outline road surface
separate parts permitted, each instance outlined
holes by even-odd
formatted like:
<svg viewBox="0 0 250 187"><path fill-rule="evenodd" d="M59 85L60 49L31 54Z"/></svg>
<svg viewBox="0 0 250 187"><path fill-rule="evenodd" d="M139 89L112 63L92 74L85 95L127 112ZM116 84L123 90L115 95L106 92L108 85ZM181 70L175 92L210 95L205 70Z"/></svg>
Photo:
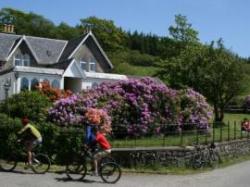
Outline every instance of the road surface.
<svg viewBox="0 0 250 187"><path fill-rule="evenodd" d="M108 187L112 186L117 187L180 187L250 187L250 161L246 161L235 165L220 169L217 169L209 172L197 174L189 175L171 175L137 174L123 174L119 182L113 185L103 183L99 177L93 177L87 176L85 181L77 182L79 181L69 181L65 174L48 173L44 175L32 174L31 172L25 171L25 173L21 172L11 173L0 172L0 186L3 187L69 187L67 186L74 187Z"/></svg>

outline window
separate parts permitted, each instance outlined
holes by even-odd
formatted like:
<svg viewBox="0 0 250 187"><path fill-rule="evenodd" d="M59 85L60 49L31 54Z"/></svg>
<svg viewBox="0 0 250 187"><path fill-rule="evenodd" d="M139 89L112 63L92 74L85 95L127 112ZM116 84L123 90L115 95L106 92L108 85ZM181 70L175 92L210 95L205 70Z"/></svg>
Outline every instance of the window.
<svg viewBox="0 0 250 187"><path fill-rule="evenodd" d="M23 66L30 66L30 56L28 54L24 54L26 55L23 55Z"/></svg>
<svg viewBox="0 0 250 187"><path fill-rule="evenodd" d="M89 71L96 72L96 63L94 62L89 62Z"/></svg>
<svg viewBox="0 0 250 187"><path fill-rule="evenodd" d="M24 77L24 78L21 79L21 91L28 90L29 88L29 80L28 79Z"/></svg>
<svg viewBox="0 0 250 187"><path fill-rule="evenodd" d="M22 56L19 54L17 54L14 58L15 67L16 66L21 66L22 64L22 58L21 60Z"/></svg>
<svg viewBox="0 0 250 187"><path fill-rule="evenodd" d="M60 85L58 80L53 80L52 85L53 88L60 88Z"/></svg>
<svg viewBox="0 0 250 187"><path fill-rule="evenodd" d="M35 77L31 82L31 90L36 90L39 83L37 79Z"/></svg>
<svg viewBox="0 0 250 187"><path fill-rule="evenodd" d="M17 54L14 58L14 65L17 66L30 66L30 56L28 54L20 55L22 54Z"/></svg>
<svg viewBox="0 0 250 187"><path fill-rule="evenodd" d="M80 67L83 69L81 70L88 71L87 62L81 60L80 63Z"/></svg>

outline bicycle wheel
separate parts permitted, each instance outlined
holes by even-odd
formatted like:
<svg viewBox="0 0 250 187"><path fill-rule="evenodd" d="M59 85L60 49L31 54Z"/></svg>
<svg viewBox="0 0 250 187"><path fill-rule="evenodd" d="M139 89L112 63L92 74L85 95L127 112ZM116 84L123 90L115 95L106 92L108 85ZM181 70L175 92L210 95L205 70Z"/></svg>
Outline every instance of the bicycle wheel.
<svg viewBox="0 0 250 187"><path fill-rule="evenodd" d="M39 153L41 154L34 155L33 158L32 166L31 168L33 171L34 172L38 174L42 174L46 173L49 169L51 164L50 161L50 160L47 155L43 154Z"/></svg>
<svg viewBox="0 0 250 187"><path fill-rule="evenodd" d="M209 158L211 167L215 167L219 165L220 162L221 164L221 159L219 153L214 151L210 152L210 160Z"/></svg>
<svg viewBox="0 0 250 187"><path fill-rule="evenodd" d="M122 174L121 169L119 165L113 162L109 162L104 164L103 164L100 169L100 176L104 182L109 183L115 183L120 179L121 175Z"/></svg>
<svg viewBox="0 0 250 187"><path fill-rule="evenodd" d="M201 168L202 166L202 159L200 154L197 154L193 156L190 161L190 165L195 169Z"/></svg>
<svg viewBox="0 0 250 187"><path fill-rule="evenodd" d="M9 156L5 159L0 159L0 169L3 171L9 172L14 170L17 165L17 161L15 156Z"/></svg>
<svg viewBox="0 0 250 187"><path fill-rule="evenodd" d="M67 175L69 179L74 180L81 180L86 176L87 172L87 168L85 164L84 163L80 163L75 161L76 162L72 162L66 165L66 175Z"/></svg>

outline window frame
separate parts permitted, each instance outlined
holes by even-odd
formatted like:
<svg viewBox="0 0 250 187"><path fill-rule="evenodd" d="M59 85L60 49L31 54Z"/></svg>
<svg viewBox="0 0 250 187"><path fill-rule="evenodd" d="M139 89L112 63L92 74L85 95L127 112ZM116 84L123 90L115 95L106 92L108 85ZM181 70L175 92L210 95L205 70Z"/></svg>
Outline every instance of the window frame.
<svg viewBox="0 0 250 187"><path fill-rule="evenodd" d="M14 66L18 66L22 66L22 55L20 54L16 54L14 57ZM20 61L18 62L21 64L17 65L17 61Z"/></svg>
<svg viewBox="0 0 250 187"><path fill-rule="evenodd" d="M80 61L80 66L83 71L89 71L88 64L88 62L81 60ZM82 65L86 66L85 67L84 69Z"/></svg>
<svg viewBox="0 0 250 187"><path fill-rule="evenodd" d="M26 53L26 54L23 55L23 60L22 58L23 62L23 66L30 66L30 55ZM27 64L24 63L28 62L27 63Z"/></svg>
<svg viewBox="0 0 250 187"><path fill-rule="evenodd" d="M92 61L90 62L89 63L89 71L92 72L96 72L96 62ZM91 67L95 67L94 68L94 69L93 71ZM93 66L93 65L94 65L95 66Z"/></svg>
<svg viewBox="0 0 250 187"><path fill-rule="evenodd" d="M21 78L20 91L30 90L29 89L29 79L27 77L23 77ZM24 86L27 86L27 88L24 88ZM27 85L23 85L26 84L27 83ZM24 83L24 81L25 81L25 82ZM26 81L27 81L27 82L26 83Z"/></svg>
<svg viewBox="0 0 250 187"><path fill-rule="evenodd" d="M39 80L37 78L33 78L31 81L31 90L36 90L36 85L38 87L39 83ZM34 84L35 82L36 84L35 86Z"/></svg>
<svg viewBox="0 0 250 187"><path fill-rule="evenodd" d="M53 88L56 88L60 89L60 82L56 79L54 79L51 84L52 89ZM53 85L58 84L55 86ZM57 86L58 86L59 87L57 87Z"/></svg>
<svg viewBox="0 0 250 187"><path fill-rule="evenodd" d="M23 54L23 55L19 53L15 55L13 60L14 62L14 66L30 66L31 62L31 58L29 54L27 53ZM18 62L19 64L16 63Z"/></svg>

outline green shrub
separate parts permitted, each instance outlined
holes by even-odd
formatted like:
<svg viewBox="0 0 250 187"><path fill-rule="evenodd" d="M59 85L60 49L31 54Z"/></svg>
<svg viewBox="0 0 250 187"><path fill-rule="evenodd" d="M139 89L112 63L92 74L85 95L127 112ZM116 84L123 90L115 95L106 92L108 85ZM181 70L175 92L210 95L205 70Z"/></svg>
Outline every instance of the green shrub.
<svg viewBox="0 0 250 187"><path fill-rule="evenodd" d="M52 163L65 164L74 154L78 153L82 145L84 133L83 129L69 128L65 128L59 127L51 123L41 122L40 123L36 122L30 122L38 128L41 133L43 137L42 152L48 154L51 159L53 157ZM17 152L16 139L17 141L17 133L22 127L21 120L18 118L13 119L13 118L8 117L8 115L0 113L0 147L1 149L0 154L0 158L4 157L6 152L6 156L14 151ZM20 151L22 150L17 150Z"/></svg>
<svg viewBox="0 0 250 187"><path fill-rule="evenodd" d="M17 117L21 118L24 116L28 116L30 120L35 121L43 121L46 119L47 115L47 108L51 106L51 104L48 98L40 93L35 91L31 92L32 91L24 91L9 98L2 103L0 107L0 112L3 113L7 114L12 117Z"/></svg>

